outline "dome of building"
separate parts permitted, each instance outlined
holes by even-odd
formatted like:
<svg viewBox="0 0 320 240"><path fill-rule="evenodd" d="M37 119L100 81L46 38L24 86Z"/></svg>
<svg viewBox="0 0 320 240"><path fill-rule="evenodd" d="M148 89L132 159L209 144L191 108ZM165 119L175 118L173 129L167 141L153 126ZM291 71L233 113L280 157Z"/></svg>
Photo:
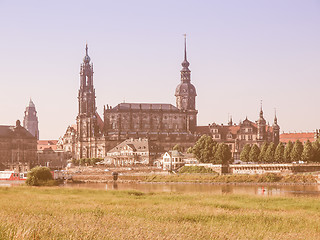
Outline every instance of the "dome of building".
<svg viewBox="0 0 320 240"><path fill-rule="evenodd" d="M197 96L195 87L190 83L187 83L183 82L181 83L176 87L175 96L187 95L192 96Z"/></svg>

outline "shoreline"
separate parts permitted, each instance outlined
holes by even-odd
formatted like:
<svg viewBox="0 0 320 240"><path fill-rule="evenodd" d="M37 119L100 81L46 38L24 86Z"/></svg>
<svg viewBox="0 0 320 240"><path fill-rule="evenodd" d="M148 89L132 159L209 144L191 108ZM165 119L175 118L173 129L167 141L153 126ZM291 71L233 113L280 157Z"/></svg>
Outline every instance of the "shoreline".
<svg viewBox="0 0 320 240"><path fill-rule="evenodd" d="M266 185L270 186L274 185L281 186L316 186L320 184L318 183L297 183L291 182L293 183L287 182L262 182L258 183L252 182L207 182L187 181L183 182L183 181L178 182L180 181L173 182L175 181L168 182L162 181L152 182L148 181L126 180L119 180L115 181L111 180L83 180L79 181L70 181L66 183L70 183L75 184L96 183L119 183L123 184L127 183L127 184L131 183L140 184L168 184L166 185L175 184L189 184L210 185L246 185L250 186L254 185L261 186Z"/></svg>

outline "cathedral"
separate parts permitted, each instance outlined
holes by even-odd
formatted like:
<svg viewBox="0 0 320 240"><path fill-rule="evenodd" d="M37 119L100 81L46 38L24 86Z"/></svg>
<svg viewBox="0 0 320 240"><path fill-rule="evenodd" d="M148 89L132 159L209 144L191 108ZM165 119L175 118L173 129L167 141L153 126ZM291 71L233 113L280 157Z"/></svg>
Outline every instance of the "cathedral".
<svg viewBox="0 0 320 240"><path fill-rule="evenodd" d="M185 37L184 48L184 59L182 63L181 76L181 81L176 88L175 93L176 101L176 105L165 103L120 103L114 107L106 105L103 111L103 118L98 114L95 101L96 97L93 81L93 65L88 53L88 47L86 44L86 54L80 68L80 88L78 92L78 114L75 127L69 127L69 132L65 134L64 141L69 150L74 152L75 158L101 158L105 157L107 152L120 143L129 138L145 138L158 146L163 152L171 149L174 145L179 144L185 149L193 145L199 136L196 134L197 126L197 113L195 101L197 96L195 87L191 84L191 72L189 68L189 63L187 59L186 39ZM75 138L71 139L70 131L75 132Z"/></svg>
<svg viewBox="0 0 320 240"><path fill-rule="evenodd" d="M93 77L93 65L89 56L87 44L85 50L85 56L80 67L80 87L78 93L78 114L76 118L76 125L69 126L63 137L63 142L64 150L70 158L103 158L107 156L107 152L126 140L131 139L147 139L151 146L156 146L157 152L163 152L171 150L174 145L179 144L184 151L193 146L199 137L204 134L211 135L214 141L227 143L233 154L234 159L238 159L241 151L245 144L255 144L260 145L265 142L270 142L279 143L279 136L280 128L277 122L277 117L275 116L274 123L271 127L265 121L261 104L259 119L254 122L246 119L239 124L233 124L231 119L228 125L218 125L214 123L206 126L197 126L197 121L196 98L197 94L194 86L191 82L191 72L189 68L189 63L187 59L186 38L184 40L184 57L180 71L181 79L175 90L176 104L164 103L120 103L113 107L107 104L104 106L102 118L98 113L96 106L96 98ZM29 109L31 109L34 104L30 102Z"/></svg>

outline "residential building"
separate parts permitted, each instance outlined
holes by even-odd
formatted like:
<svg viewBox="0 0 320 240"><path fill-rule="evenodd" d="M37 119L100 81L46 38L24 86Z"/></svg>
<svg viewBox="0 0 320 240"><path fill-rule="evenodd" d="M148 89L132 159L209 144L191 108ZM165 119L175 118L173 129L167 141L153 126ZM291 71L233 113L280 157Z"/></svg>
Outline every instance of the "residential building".
<svg viewBox="0 0 320 240"><path fill-rule="evenodd" d="M137 164L152 165L153 161L160 155L158 146L153 143L147 138L141 139L142 138L136 139L131 138L124 141L115 147L108 151L105 159L105 163L109 165L120 166L126 166L133 165Z"/></svg>
<svg viewBox="0 0 320 240"><path fill-rule="evenodd" d="M167 170L169 171L176 170L184 165L185 163L183 159L184 155L180 152L176 150L173 150L169 151L164 154L163 153L162 161L160 161L158 167L162 167L163 170Z"/></svg>
<svg viewBox="0 0 320 240"><path fill-rule="evenodd" d="M38 140L37 149L37 163L42 166L46 166L51 168L52 169L59 169L63 168L67 165L68 155L63 149L63 144L62 139L58 139L60 140Z"/></svg>

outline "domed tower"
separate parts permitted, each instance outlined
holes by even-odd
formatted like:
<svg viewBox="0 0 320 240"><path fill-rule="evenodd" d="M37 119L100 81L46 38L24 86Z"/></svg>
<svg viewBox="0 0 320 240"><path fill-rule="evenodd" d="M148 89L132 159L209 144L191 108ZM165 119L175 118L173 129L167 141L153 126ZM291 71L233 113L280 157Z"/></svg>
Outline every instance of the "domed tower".
<svg viewBox="0 0 320 240"><path fill-rule="evenodd" d="M273 141L275 145L278 145L280 140L280 126L279 126L277 121L276 110L275 112L274 123L272 127L273 129Z"/></svg>
<svg viewBox="0 0 320 240"><path fill-rule="evenodd" d="M262 141L266 141L267 140L266 135L266 121L263 116L262 103L261 101L260 115L259 120L257 122L258 133L257 136L258 140Z"/></svg>
<svg viewBox="0 0 320 240"><path fill-rule="evenodd" d="M35 105L31 99L30 98L29 104L26 108L23 122L23 127L29 131L32 135L38 139L40 139L39 138L38 119L36 110Z"/></svg>
<svg viewBox="0 0 320 240"><path fill-rule="evenodd" d="M194 132L197 125L197 111L195 108L195 100L196 96L197 96L195 87L191 84L191 72L189 68L189 62L187 61L186 40L186 35L184 35L184 60L181 65L182 65L181 76L181 82L177 87L175 92L176 100L176 105L178 109L187 113L187 119L186 117L187 122L186 126L188 131Z"/></svg>

